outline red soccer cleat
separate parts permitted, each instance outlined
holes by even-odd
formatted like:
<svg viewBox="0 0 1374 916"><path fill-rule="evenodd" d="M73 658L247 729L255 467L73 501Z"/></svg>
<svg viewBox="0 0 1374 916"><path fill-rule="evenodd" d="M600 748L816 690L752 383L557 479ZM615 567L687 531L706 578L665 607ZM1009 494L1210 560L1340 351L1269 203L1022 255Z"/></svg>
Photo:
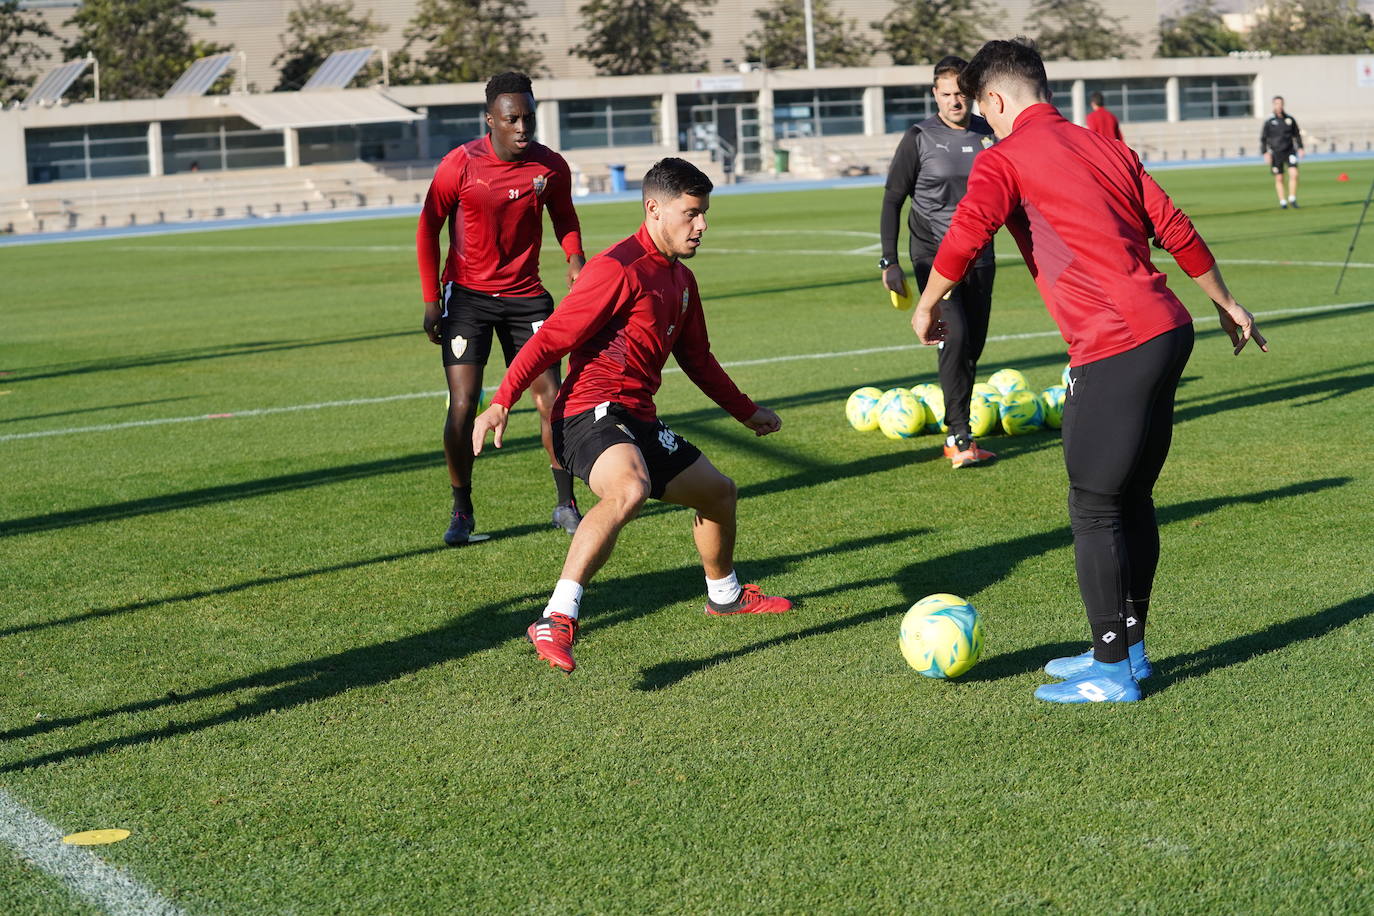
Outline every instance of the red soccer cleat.
<svg viewBox="0 0 1374 916"><path fill-rule="evenodd" d="M970 439L967 449L959 449L957 445L945 445L943 449L944 457L949 458L953 468L957 469L990 462L996 458L996 454L980 448Z"/></svg>
<svg viewBox="0 0 1374 916"><path fill-rule="evenodd" d="M747 584L742 587L741 592L735 601L729 604L718 604L708 599L705 609L705 613L712 616L721 616L737 614L782 613L791 609L792 601L782 597L764 595L761 589L756 584Z"/></svg>
<svg viewBox="0 0 1374 916"><path fill-rule="evenodd" d="M571 652L579 625L577 620L562 614L553 614L539 619L527 627L527 638L534 646L538 657L549 662L551 666L570 673L576 668Z"/></svg>

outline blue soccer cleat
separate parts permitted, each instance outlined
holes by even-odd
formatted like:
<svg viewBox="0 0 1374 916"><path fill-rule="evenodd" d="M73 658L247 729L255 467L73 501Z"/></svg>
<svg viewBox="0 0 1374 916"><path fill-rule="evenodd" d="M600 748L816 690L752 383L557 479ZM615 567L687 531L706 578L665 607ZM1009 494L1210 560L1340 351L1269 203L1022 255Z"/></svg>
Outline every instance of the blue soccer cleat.
<svg viewBox="0 0 1374 916"><path fill-rule="evenodd" d="M1118 702L1138 702L1142 696L1138 683L1131 675L1128 662L1108 663L1092 661L1088 670L1080 676L1055 684L1043 685L1035 691L1036 698L1049 702L1062 703Z"/></svg>
<svg viewBox="0 0 1374 916"><path fill-rule="evenodd" d="M458 546L468 543L475 529L475 521L472 514L455 511L452 515L450 525L442 537L447 546Z"/></svg>
<svg viewBox="0 0 1374 916"><path fill-rule="evenodd" d="M1062 679L1068 679L1080 676L1089 670L1093 659L1092 650L1090 649L1078 655L1052 659L1044 668L1045 674ZM1141 642L1129 647L1129 661L1132 675L1137 682L1143 681L1151 676L1153 672L1152 666Z"/></svg>

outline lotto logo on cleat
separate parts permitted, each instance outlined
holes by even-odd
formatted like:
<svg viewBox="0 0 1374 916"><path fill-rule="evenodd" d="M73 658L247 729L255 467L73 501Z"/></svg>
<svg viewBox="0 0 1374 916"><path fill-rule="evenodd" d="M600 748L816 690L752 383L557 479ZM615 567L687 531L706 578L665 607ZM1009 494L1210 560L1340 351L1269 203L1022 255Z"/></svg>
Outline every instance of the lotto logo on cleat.
<svg viewBox="0 0 1374 916"><path fill-rule="evenodd" d="M1106 693L1097 684L1090 681L1086 681L1078 685L1077 689L1078 693L1086 699L1093 702L1101 702L1106 701L1107 697Z"/></svg>
<svg viewBox="0 0 1374 916"><path fill-rule="evenodd" d="M1103 642L1109 644L1115 640L1119 635L1113 631L1109 631L1104 633L1101 638Z"/></svg>

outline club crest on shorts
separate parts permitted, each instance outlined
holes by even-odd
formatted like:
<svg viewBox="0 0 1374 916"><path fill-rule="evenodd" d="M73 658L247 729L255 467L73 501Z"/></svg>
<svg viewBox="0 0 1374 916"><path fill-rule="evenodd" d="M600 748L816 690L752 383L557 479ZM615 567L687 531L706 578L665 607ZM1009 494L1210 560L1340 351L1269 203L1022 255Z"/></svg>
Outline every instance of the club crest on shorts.
<svg viewBox="0 0 1374 916"><path fill-rule="evenodd" d="M532 184L533 190L536 195L542 194L545 189L547 182L546 176L538 175L532 179Z"/></svg>
<svg viewBox="0 0 1374 916"><path fill-rule="evenodd" d="M454 336L450 342L450 349L456 359L461 359L468 345L466 338L459 336Z"/></svg>
<svg viewBox="0 0 1374 916"><path fill-rule="evenodd" d="M665 426L661 426L658 434L658 438L661 445L668 454L674 453L679 448L679 438L672 430Z"/></svg>

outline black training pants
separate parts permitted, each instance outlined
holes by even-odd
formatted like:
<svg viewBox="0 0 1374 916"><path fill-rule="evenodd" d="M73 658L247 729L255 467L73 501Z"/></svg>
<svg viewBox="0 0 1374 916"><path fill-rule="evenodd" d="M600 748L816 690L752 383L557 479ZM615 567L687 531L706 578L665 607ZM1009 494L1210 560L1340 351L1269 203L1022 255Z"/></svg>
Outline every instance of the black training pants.
<svg viewBox="0 0 1374 916"><path fill-rule="evenodd" d="M947 300L941 302L941 315L946 325L946 336L939 349L938 371L945 402L945 421L952 436L971 438L969 406L977 365L986 341L989 324L995 264L971 267L962 282L956 285ZM918 289L925 290L934 259L913 257L913 266Z"/></svg>
<svg viewBox="0 0 1374 916"><path fill-rule="evenodd" d="M1151 493L1170 449L1175 393L1195 338L1191 323L1156 337L1124 353L1072 368L1063 421L1063 446L1070 487L1068 501L1079 585L1093 635L1094 658L1113 663L1126 658L1126 601L1148 602L1159 556L1159 535Z"/></svg>

